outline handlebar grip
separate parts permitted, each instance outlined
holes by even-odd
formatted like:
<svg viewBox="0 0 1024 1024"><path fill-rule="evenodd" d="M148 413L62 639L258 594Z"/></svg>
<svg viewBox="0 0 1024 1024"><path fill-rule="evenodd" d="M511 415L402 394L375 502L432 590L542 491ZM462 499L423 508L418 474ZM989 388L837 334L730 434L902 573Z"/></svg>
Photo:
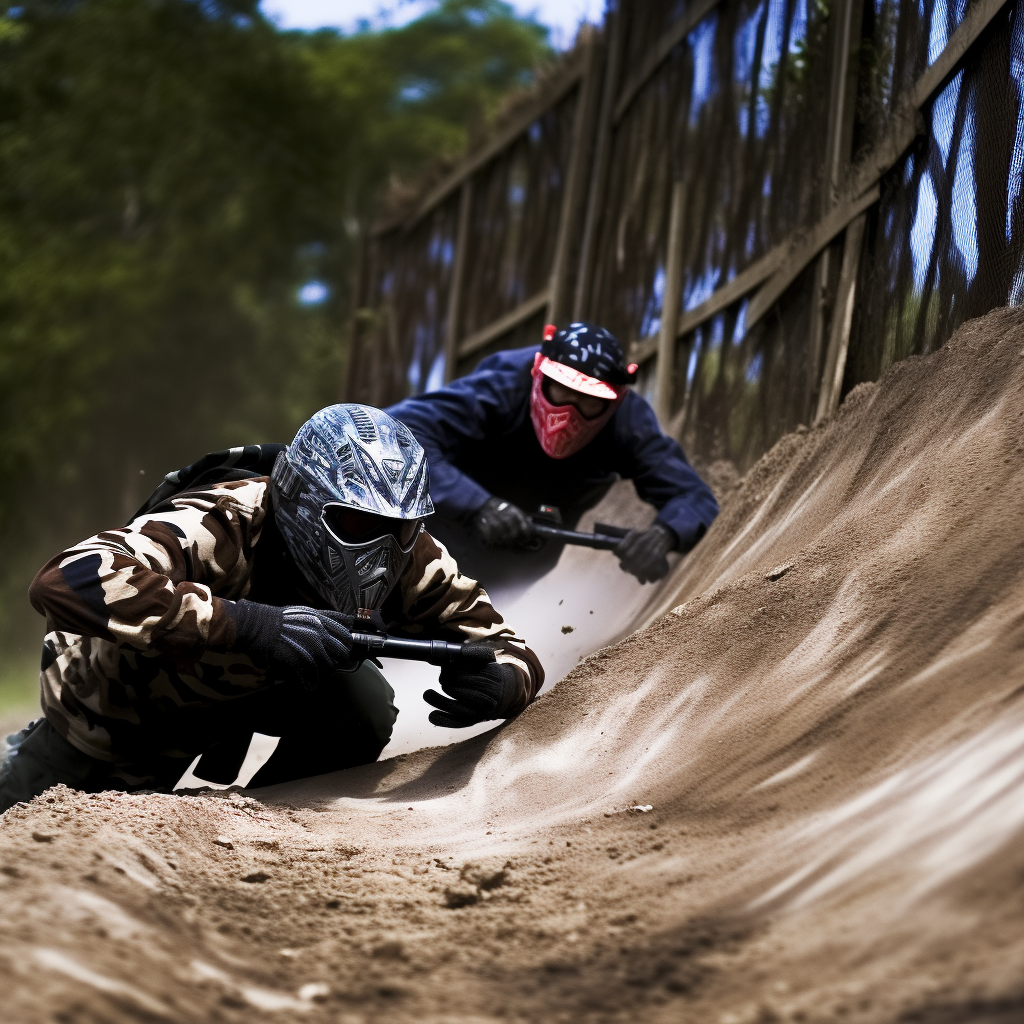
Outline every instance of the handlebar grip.
<svg viewBox="0 0 1024 1024"><path fill-rule="evenodd" d="M496 661L494 648L488 644L479 642L469 642L461 645L461 649L459 653L459 660L461 660L484 663L492 663Z"/></svg>
<svg viewBox="0 0 1024 1024"><path fill-rule="evenodd" d="M384 634L354 631L352 635L352 651L355 658L378 657L390 657L405 660L417 660L438 666L468 662L473 663L494 662L494 649L488 644L481 642L456 643L440 640L424 640L395 637Z"/></svg>

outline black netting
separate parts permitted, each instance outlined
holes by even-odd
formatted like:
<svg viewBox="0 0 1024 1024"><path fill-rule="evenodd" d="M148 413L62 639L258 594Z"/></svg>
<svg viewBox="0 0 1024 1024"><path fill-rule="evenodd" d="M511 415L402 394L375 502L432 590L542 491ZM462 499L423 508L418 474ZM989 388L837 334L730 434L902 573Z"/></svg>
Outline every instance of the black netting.
<svg viewBox="0 0 1024 1024"><path fill-rule="evenodd" d="M577 89L566 98L535 121L513 145L474 176L467 263L459 330L462 338L488 325L544 289L550 278L565 183L570 159Z"/></svg>
<svg viewBox="0 0 1024 1024"><path fill-rule="evenodd" d="M578 88L532 123L514 143L473 175L465 273L457 327L458 339L465 339L548 287L571 151ZM365 283L359 296L348 395L354 399L382 406L443 383L460 200L458 189L410 230L396 229L372 239L364 263ZM464 372L490 352L541 337L543 311L461 362L456 372Z"/></svg>
<svg viewBox="0 0 1024 1024"><path fill-rule="evenodd" d="M456 192L409 231L395 230L375 241L364 322L360 326L355 364L359 373L349 381L352 395L379 406L442 385L449 310L450 283L454 262L459 200Z"/></svg>
<svg viewBox="0 0 1024 1024"><path fill-rule="evenodd" d="M691 309L796 229L813 221L820 211L821 168L827 117L829 43L827 9L806 0L742 0L717 7L681 43L628 109L615 134L613 163L593 301L595 315L623 337L635 340L658 330L663 288L671 182L677 178L685 183L682 309Z"/></svg>
<svg viewBox="0 0 1024 1024"><path fill-rule="evenodd" d="M1024 3L1005 7L962 68L935 99L925 117L928 131L886 179L881 202L869 218L858 285L857 313L845 381L846 390L861 381L877 379L893 361L939 348L962 322L1008 302L1019 303L1024 296L1021 172L1024 161L1024 24Z"/></svg>
<svg viewBox="0 0 1024 1024"><path fill-rule="evenodd" d="M612 125L608 172L599 201L590 295L582 315L605 323L627 343L655 337L661 324L673 182L684 187L681 312L689 312L763 255L817 221L827 207L823 169L834 52L832 0L724 0L674 48ZM1017 0L998 14L923 112L921 135L881 182L881 200L866 213L843 389L877 378L893 361L940 347L962 321L1024 298L1024 232L1021 184L1024 158L1024 0ZM747 324L748 295L676 342L672 425L702 462L725 457L744 469L782 434L814 416L845 243L842 233L801 274L757 324ZM570 155L576 92L539 119L526 134L473 176L473 209L459 337L466 339L540 292L548 284ZM457 201L454 197L409 235L394 232L371 245L353 369L353 390L369 401L390 400L436 381L445 334ZM884 137L891 115L919 77L940 55L963 18L968 0L867 0L860 14L861 41L853 57L857 81L852 156L863 156ZM616 86L618 97L694 0L647 0L617 6L622 60ZM459 362L457 372L467 372L491 352L536 341L545 318L543 309ZM657 361L649 358L642 367L636 390L651 398ZM578 255L580 239L573 238L567 250Z"/></svg>
<svg viewBox="0 0 1024 1024"><path fill-rule="evenodd" d="M967 6L966 0L910 0L868 0L863 9L863 21L858 73L858 123L855 148L858 152L880 139L897 102L944 49L949 38L961 22Z"/></svg>
<svg viewBox="0 0 1024 1024"><path fill-rule="evenodd" d="M807 419L807 398L815 384L806 354L814 286L814 267L807 269L788 290L768 316L748 330L744 324L748 301L739 302L681 339L676 351L675 424L688 452L706 464L717 459L729 459L743 472L778 438Z"/></svg>

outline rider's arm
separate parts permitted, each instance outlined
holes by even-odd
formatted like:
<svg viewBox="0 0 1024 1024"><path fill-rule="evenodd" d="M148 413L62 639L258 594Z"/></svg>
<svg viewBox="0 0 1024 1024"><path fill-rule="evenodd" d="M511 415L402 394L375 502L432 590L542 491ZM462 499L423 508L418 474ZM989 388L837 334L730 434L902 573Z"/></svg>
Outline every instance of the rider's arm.
<svg viewBox="0 0 1024 1024"><path fill-rule="evenodd" d="M408 399L385 411L409 426L427 454L430 471L430 493L436 508L453 518L466 522L493 495L458 467L457 463L468 450L490 438L508 431L525 412L531 378L529 372L534 349L501 353L484 361L477 370L437 391Z"/></svg>
<svg viewBox="0 0 1024 1024"><path fill-rule="evenodd" d="M29 589L32 605L47 617L49 629L98 638L140 651L156 650L186 661L198 658L206 650L228 650L235 639L235 620L224 599L244 597L250 579L252 551L263 525L267 478L255 478L179 495L120 529L105 531L60 553L42 568Z"/></svg>
<svg viewBox="0 0 1024 1024"><path fill-rule="evenodd" d="M618 455L616 469L624 477L631 478L641 499L659 509L656 521L670 528L678 539L678 550L685 552L691 549L704 534L718 514L718 504L711 490L689 463L680 445L662 432L652 409L640 396L630 393L615 420L615 441Z"/></svg>
<svg viewBox="0 0 1024 1024"><path fill-rule="evenodd" d="M401 603L399 626L410 635L448 636L457 641L489 640L497 644L496 661L514 666L517 670L521 687L521 705L510 713L517 713L531 703L543 684L544 672L538 658L518 637L493 606L484 588L475 580L460 573L456 562L442 543L424 532L420 536L399 584Z"/></svg>

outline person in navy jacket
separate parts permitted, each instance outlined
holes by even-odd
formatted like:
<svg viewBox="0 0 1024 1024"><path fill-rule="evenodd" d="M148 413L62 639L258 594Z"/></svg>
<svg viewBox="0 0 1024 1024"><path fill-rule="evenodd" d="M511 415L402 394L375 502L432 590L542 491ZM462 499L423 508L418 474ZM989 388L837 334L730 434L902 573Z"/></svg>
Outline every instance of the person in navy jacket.
<svg viewBox="0 0 1024 1024"><path fill-rule="evenodd" d="M619 342L604 328L579 321L560 330L548 324L542 346L500 352L483 360L474 372L436 391L409 398L386 411L408 425L428 455L432 502L451 528L440 533L465 558L467 541L489 548L522 549L535 540L530 513L543 504L558 506L568 527L602 497L616 477L632 479L639 497L659 510L657 517L648 529L630 531L615 550L622 568L642 582L653 582L667 575L669 551L687 552L700 540L719 511L713 493L688 462L680 445L662 432L650 404L626 386L636 378L636 364L626 365ZM560 548L548 546L546 561L553 565Z"/></svg>

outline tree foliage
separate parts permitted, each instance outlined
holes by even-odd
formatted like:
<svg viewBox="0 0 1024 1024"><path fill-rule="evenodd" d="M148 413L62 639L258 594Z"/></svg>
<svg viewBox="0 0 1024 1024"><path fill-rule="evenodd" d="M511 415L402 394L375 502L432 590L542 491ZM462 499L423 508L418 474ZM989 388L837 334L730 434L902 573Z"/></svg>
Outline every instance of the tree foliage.
<svg viewBox="0 0 1024 1024"><path fill-rule="evenodd" d="M9 579L13 554L32 528L49 545L116 522L131 512L159 475L207 450L230 444L287 437L312 410L337 398L355 224L370 219L386 185L439 156L454 154L484 124L506 92L524 82L547 53L546 31L496 0L441 0L432 12L400 30L282 33L261 17L254 0L24 0L0 6L0 354L0 523ZM296 298L300 285L314 279L330 284L328 301L305 307Z"/></svg>

